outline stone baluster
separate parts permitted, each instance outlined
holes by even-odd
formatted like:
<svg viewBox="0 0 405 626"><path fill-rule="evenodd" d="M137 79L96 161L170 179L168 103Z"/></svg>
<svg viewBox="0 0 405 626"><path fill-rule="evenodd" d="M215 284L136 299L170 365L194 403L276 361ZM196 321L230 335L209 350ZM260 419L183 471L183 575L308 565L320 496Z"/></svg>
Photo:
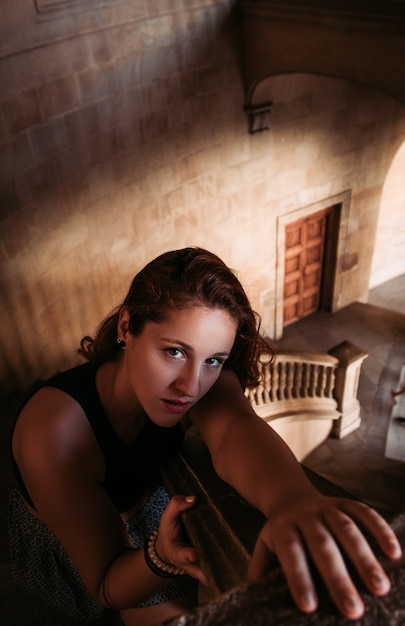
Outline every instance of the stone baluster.
<svg viewBox="0 0 405 626"><path fill-rule="evenodd" d="M266 364L263 369L264 369L263 381L264 387L263 393L264 403L266 403L270 402L271 396L270 392L271 388L271 375L270 368L268 364Z"/></svg>
<svg viewBox="0 0 405 626"><path fill-rule="evenodd" d="M310 380L309 393L310 397L316 397L317 393L316 392L318 381L318 365L316 364L311 364L310 367Z"/></svg>
<svg viewBox="0 0 405 626"><path fill-rule="evenodd" d="M308 363L304 363L303 366L303 383L302 388L303 392L302 397L307 398L309 395L310 373L310 364Z"/></svg>
<svg viewBox="0 0 405 626"><path fill-rule="evenodd" d="M335 373L334 368L328 366L327 371L327 379L325 391L325 396L329 398L333 398L333 393L335 382Z"/></svg>
<svg viewBox="0 0 405 626"><path fill-rule="evenodd" d="M303 372L303 364L297 361L296 366L296 372L294 390L294 396L297 398L301 397L302 382Z"/></svg>
<svg viewBox="0 0 405 626"><path fill-rule="evenodd" d="M273 402L278 400L278 382L279 378L278 369L278 364L274 362L271 366L271 371L272 375L271 382L271 399Z"/></svg>
<svg viewBox="0 0 405 626"><path fill-rule="evenodd" d="M287 364L287 372L286 393L286 397L290 400L293 396L294 374L295 364L294 362L290 362L288 363Z"/></svg>
<svg viewBox="0 0 405 626"><path fill-rule="evenodd" d="M318 388L318 393L319 397L325 397L326 393L327 383L327 367L323 365L319 367Z"/></svg>
<svg viewBox="0 0 405 626"><path fill-rule="evenodd" d="M279 399L283 401L286 397L286 382L287 378L286 375L286 371L287 363L283 361L281 361L279 365L280 365L279 386Z"/></svg>

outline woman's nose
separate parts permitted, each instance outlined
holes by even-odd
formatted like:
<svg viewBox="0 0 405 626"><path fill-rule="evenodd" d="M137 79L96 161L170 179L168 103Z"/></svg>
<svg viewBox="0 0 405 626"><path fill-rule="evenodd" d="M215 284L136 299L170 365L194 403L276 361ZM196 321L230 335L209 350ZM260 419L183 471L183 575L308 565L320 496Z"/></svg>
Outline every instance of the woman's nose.
<svg viewBox="0 0 405 626"><path fill-rule="evenodd" d="M177 391L183 395L189 397L194 397L198 395L200 386L200 382L199 379L200 377L198 369L194 367L189 366L184 368L178 376L175 381L175 386Z"/></svg>

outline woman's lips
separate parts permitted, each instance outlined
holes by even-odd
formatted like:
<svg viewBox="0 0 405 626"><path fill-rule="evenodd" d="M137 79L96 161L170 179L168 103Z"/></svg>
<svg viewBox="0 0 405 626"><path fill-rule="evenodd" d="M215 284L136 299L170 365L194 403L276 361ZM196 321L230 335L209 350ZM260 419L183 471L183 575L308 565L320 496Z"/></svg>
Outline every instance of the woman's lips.
<svg viewBox="0 0 405 626"><path fill-rule="evenodd" d="M190 407L192 403L190 402L184 402L172 400L162 399L162 402L166 409L171 412L176 413L183 413L187 411Z"/></svg>

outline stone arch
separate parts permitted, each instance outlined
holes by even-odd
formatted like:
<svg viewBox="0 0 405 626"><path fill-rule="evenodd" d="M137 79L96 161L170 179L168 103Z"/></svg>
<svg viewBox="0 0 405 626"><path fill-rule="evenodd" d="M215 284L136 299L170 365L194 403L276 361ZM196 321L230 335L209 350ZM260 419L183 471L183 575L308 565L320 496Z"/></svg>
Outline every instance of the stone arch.
<svg viewBox="0 0 405 626"><path fill-rule="evenodd" d="M257 100L255 90L264 78L276 74L294 72L305 72L350 80L368 86L405 102L405 83L400 78L405 60L405 12L402 4L388 0L376 0L372 3L339 3L332 0L326 4L311 0L286 0L282 3L276 0L246 0L240 3L242 41L242 61L247 107Z"/></svg>

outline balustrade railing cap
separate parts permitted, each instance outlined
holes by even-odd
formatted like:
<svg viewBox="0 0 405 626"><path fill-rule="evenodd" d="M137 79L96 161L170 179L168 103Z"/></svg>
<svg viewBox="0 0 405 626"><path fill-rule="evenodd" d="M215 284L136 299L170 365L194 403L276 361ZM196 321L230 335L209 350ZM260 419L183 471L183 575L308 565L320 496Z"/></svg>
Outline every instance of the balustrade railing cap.
<svg viewBox="0 0 405 626"><path fill-rule="evenodd" d="M368 353L363 350L351 342L346 340L328 351L328 353L338 358L341 365L342 364L349 364L358 360L362 360L368 357Z"/></svg>

